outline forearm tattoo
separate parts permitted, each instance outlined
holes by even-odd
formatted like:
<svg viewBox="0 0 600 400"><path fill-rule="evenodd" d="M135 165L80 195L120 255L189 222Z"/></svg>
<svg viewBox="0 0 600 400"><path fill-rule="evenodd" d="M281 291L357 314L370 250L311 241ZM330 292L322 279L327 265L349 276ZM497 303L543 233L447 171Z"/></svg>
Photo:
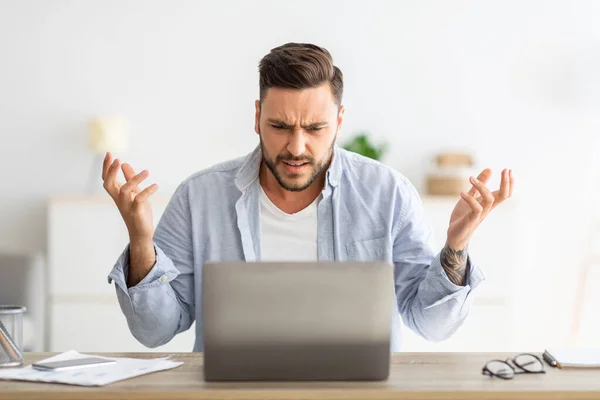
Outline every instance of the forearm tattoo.
<svg viewBox="0 0 600 400"><path fill-rule="evenodd" d="M440 257L441 263L450 281L456 285L460 286L464 286L466 282L467 256L467 248L456 251L452 249L447 245L442 249Z"/></svg>

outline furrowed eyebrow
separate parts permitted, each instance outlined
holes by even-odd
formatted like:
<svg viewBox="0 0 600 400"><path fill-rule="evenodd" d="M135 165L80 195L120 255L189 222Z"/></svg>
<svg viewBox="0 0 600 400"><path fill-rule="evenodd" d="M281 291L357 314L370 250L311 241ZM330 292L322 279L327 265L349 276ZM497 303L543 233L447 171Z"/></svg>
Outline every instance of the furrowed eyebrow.
<svg viewBox="0 0 600 400"><path fill-rule="evenodd" d="M280 120L274 119L268 119L267 122L271 124L283 127L288 129L294 127L290 125L289 125L284 122Z"/></svg>
<svg viewBox="0 0 600 400"><path fill-rule="evenodd" d="M323 127L328 125L328 123L326 122L316 122L303 127L304 128L318 128Z"/></svg>
<svg viewBox="0 0 600 400"><path fill-rule="evenodd" d="M280 126L284 128L289 129L293 128L293 125L290 125L281 120L275 119L267 119L267 122L274 125ZM302 127L306 129L309 128L319 128L328 125L328 123L324 121L322 122L317 122L313 123L303 126Z"/></svg>

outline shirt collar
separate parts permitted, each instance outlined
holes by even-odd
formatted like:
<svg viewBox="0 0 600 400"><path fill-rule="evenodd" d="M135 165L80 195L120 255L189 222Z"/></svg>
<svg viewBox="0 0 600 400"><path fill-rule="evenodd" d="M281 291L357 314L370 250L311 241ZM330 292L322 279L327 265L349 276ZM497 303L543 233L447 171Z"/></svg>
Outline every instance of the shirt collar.
<svg viewBox="0 0 600 400"><path fill-rule="evenodd" d="M240 191L244 191L248 186L258 178L262 157L262 152L259 144L251 153L247 155L235 177L235 184ZM333 159L326 173L326 179L328 184L333 187L337 187L339 184L342 172L342 168L344 152L335 143L333 153Z"/></svg>
<svg viewBox="0 0 600 400"><path fill-rule="evenodd" d="M253 181L257 179L260 170L260 166L262 159L262 154L261 149L259 144L251 153L246 156L242 164L235 177L235 183L237 187L240 191L244 191Z"/></svg>

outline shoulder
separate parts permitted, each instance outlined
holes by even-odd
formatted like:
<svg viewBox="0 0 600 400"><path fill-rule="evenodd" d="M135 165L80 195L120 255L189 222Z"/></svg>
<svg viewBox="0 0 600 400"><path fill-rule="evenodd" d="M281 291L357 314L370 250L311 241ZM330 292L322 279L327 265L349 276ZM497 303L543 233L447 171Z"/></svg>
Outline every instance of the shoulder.
<svg viewBox="0 0 600 400"><path fill-rule="evenodd" d="M219 180L233 180L246 159L248 156L243 156L238 158L222 162L205 169L199 171L191 175L181 183L183 185L192 185L208 181Z"/></svg>
<svg viewBox="0 0 600 400"><path fill-rule="evenodd" d="M243 156L238 158L222 162L194 173L185 179L176 190L176 194L183 195L186 197L194 196L195 193L201 192L206 193L206 189L210 188L213 193L235 188L235 177L247 158L247 156Z"/></svg>
<svg viewBox="0 0 600 400"><path fill-rule="evenodd" d="M344 176L352 183L367 187L371 190L376 187L391 191L398 191L407 196L417 193L414 186L404 175L389 166L378 161L340 148L338 150L343 166Z"/></svg>

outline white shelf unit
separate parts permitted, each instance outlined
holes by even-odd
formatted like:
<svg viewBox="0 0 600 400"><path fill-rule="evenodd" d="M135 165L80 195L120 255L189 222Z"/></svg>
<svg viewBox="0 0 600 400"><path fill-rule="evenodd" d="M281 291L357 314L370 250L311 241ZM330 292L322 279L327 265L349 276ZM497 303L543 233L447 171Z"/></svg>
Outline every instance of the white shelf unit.
<svg viewBox="0 0 600 400"><path fill-rule="evenodd" d="M151 350L138 343L129 330L118 304L113 284L107 284L107 276L128 240L125 226L114 203L107 197L58 198L50 200L48 216L49 243L48 288L48 351L63 351L74 349L81 351L159 351L184 352L192 350L195 336L194 326L164 346ZM404 351L512 351L515 344L515 297L513 292L514 272L519 263L519 236L518 217L514 205L508 202L495 210L479 228L470 246L470 253L474 262L481 266L488 279L473 293L474 299L471 314L461 329L449 340L438 343L428 342L407 329L403 329ZM431 219L435 231L434 247L442 249L450 214L457 200L453 197L423 197L424 206ZM167 203L167 199L157 198L152 203L156 225Z"/></svg>
<svg viewBox="0 0 600 400"><path fill-rule="evenodd" d="M525 259L521 252L526 243L519 222L518 202L512 199L493 210L475 232L469 245L469 252L472 262L480 266L486 278L470 295L472 300L470 313L465 322L451 338L440 342L429 342L403 326L403 351L426 352L430 351L441 352L448 351L452 352L513 351L519 347L519 333L517 328L519 295L516 289L516 272ZM422 196L423 205L431 221L434 233L433 248L441 250L445 243L450 216L459 198L458 196Z"/></svg>
<svg viewBox="0 0 600 400"><path fill-rule="evenodd" d="M48 341L49 351L64 351L72 349L87 352L122 352L149 351L185 352L192 351L195 337L194 326L165 345L154 349L149 349L138 342L131 334L119 306L115 292L114 284L108 284L107 276L128 242L127 232L117 208L107 194L106 198L64 198L51 200L49 205L48 238L49 263L48 268ZM153 200L154 221L156 225L166 205L166 199Z"/></svg>

